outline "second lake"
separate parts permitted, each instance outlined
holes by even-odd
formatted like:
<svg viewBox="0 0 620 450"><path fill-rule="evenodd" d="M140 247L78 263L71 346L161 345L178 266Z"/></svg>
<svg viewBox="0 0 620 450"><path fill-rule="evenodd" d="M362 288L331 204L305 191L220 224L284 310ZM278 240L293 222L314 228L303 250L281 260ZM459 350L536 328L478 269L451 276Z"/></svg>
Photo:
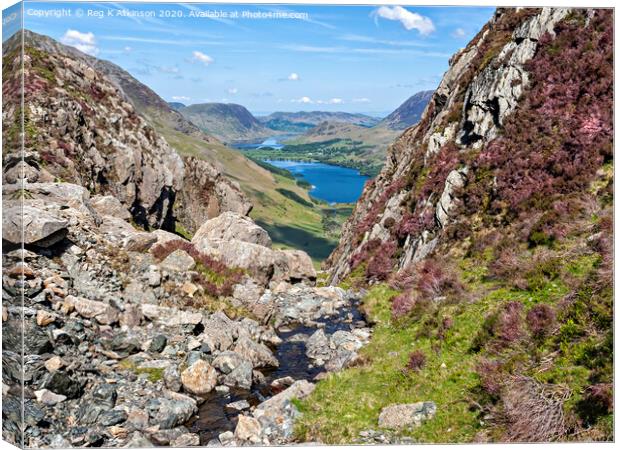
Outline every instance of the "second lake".
<svg viewBox="0 0 620 450"><path fill-rule="evenodd" d="M361 194L365 183L370 178L360 174L359 170L339 166L316 162L307 162L284 160L266 160L264 161L274 166L288 170L296 176L301 177L314 186L309 193L314 197L332 203L352 203L357 201Z"/></svg>

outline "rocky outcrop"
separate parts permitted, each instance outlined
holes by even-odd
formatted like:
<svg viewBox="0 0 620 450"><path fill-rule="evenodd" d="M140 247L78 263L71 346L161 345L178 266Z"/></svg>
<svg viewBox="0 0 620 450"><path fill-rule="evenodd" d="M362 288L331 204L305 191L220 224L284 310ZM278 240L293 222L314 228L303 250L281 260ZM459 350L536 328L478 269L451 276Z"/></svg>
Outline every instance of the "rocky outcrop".
<svg viewBox="0 0 620 450"><path fill-rule="evenodd" d="M18 153L5 152L5 183L20 183L22 174L28 182L61 180L82 186L96 196L116 198L122 205L113 207L122 215L130 213L136 223L146 228L175 229L175 222L180 221L186 230L193 231L207 219L229 210L245 214L252 208L237 184L227 179L210 163L193 157L182 159L140 114L120 87L119 76L108 78L119 71L100 70L108 65L45 37L26 31L24 54L24 112L28 126L25 148L26 156L21 163ZM15 37L4 44L4 60L9 66L19 60L19 39ZM18 105L6 102L3 109L3 121L8 124L16 119ZM16 77L5 77L2 88L7 92L22 83L15 70Z"/></svg>
<svg viewBox="0 0 620 450"><path fill-rule="evenodd" d="M195 157L184 157L185 172L184 183L176 198L175 211L177 218L189 232L194 232L208 220L219 216L224 213L229 212L243 216L248 215L252 208L252 204L243 193L236 181L228 180L214 165Z"/></svg>
<svg viewBox="0 0 620 450"><path fill-rule="evenodd" d="M443 231L454 219L459 203L459 193L469 180L468 166L455 164L468 151L475 151L497 137L507 116L512 113L521 101L530 81L527 70L527 64L535 54L543 34L553 35L555 25L568 14L568 10L559 8L537 9L499 9L491 20L466 48L454 55L419 124L409 129L390 147L385 166L382 171L365 189L351 217L344 226L339 245L330 256L326 263L331 272L330 282L337 283L350 273L354 254L357 261L364 258L365 246L369 241L378 239L385 247L377 251L388 252L396 267L401 268L428 255L436 246ZM394 248L403 249L395 253Z"/></svg>
<svg viewBox="0 0 620 450"><path fill-rule="evenodd" d="M192 239L195 242L206 240L230 240L234 239L259 245L266 247L271 247L272 242L267 232L242 213L224 212L214 219L206 221L197 230Z"/></svg>
<svg viewBox="0 0 620 450"><path fill-rule="evenodd" d="M264 286L282 281L298 282L303 280L313 282L316 278L316 272L309 256L304 251L290 250L279 250L271 248L271 240L267 232L253 222L250 218L233 213L226 213L218 217L207 221L198 230L192 239L192 243L197 250L231 267L243 269L254 279Z"/></svg>

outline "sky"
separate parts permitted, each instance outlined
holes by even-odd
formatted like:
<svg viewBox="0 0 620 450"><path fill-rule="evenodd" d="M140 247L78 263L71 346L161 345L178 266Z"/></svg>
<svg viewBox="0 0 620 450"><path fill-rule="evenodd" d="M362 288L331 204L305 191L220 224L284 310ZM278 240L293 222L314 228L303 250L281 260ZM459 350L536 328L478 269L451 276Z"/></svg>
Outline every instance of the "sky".
<svg viewBox="0 0 620 450"><path fill-rule="evenodd" d="M257 115L277 111L317 110L359 112L382 116L392 111L410 96L421 90L435 89L447 67L450 56L468 43L495 11L492 7L469 7L252 5L111 3L54 3L24 2L24 27L53 38L90 54L116 63L167 100L189 104L211 102L239 103Z"/></svg>

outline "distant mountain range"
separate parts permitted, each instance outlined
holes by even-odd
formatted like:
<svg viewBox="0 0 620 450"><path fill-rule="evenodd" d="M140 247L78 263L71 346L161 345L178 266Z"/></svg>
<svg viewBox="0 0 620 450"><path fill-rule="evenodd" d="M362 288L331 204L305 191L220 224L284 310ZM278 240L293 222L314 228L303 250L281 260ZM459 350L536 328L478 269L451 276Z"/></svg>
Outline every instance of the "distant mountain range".
<svg viewBox="0 0 620 450"><path fill-rule="evenodd" d="M186 118L204 131L227 143L257 139L267 137L274 134L273 130L269 129L260 122L243 106L236 104L214 103L205 103L186 106L180 103L173 103L174 107Z"/></svg>
<svg viewBox="0 0 620 450"><path fill-rule="evenodd" d="M403 130L419 122L425 109L431 98L434 91L432 90L418 92L409 98L394 111L381 121L381 125L394 130Z"/></svg>
<svg viewBox="0 0 620 450"><path fill-rule="evenodd" d="M341 112L311 111L300 111L298 112L275 112L266 116L258 117L258 120L268 128L277 131L297 133L303 133L324 122L334 122L348 124L352 124L365 127L371 127L380 122L380 118L372 117L364 114Z"/></svg>

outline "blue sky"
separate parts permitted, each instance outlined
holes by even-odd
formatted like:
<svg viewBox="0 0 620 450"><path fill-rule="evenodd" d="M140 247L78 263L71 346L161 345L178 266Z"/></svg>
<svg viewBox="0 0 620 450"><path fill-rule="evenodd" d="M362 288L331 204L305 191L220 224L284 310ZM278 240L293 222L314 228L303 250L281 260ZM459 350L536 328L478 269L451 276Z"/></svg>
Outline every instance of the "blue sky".
<svg viewBox="0 0 620 450"><path fill-rule="evenodd" d="M417 91L435 88L448 65L449 57L468 42L491 16L495 9L487 7L406 7L270 5L251 5L108 3L47 3L25 2L24 26L121 66L168 101L179 101L187 104L211 101L243 104L256 114L276 111L321 110L360 112L379 114L388 113ZM254 18L260 12L265 18Z"/></svg>

